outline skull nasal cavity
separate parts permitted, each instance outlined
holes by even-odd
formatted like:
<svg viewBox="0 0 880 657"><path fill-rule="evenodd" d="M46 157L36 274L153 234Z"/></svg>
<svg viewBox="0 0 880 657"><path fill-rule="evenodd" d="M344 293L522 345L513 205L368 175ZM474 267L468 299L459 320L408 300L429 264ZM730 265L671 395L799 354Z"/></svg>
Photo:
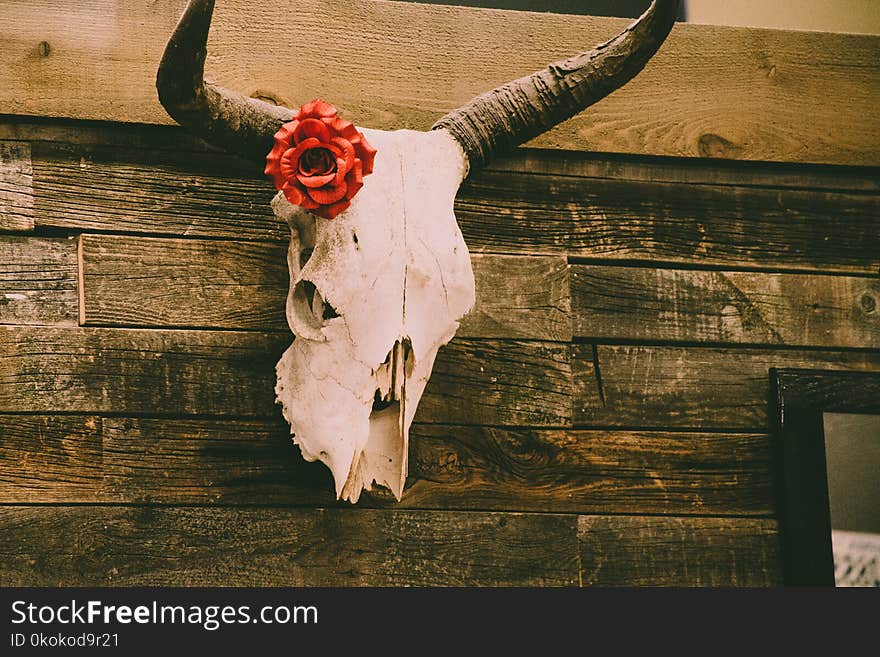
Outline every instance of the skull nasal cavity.
<svg viewBox="0 0 880 657"><path fill-rule="evenodd" d="M325 321L339 317L337 310L327 301L323 297L312 281L303 279L298 282L294 288L290 310L298 319L300 325L305 324L315 330L320 329Z"/></svg>

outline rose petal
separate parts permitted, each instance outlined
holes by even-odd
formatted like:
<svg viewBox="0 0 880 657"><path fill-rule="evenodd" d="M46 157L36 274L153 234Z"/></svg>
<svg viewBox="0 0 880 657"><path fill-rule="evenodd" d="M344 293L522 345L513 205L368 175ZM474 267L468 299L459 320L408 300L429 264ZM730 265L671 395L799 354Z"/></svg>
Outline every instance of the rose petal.
<svg viewBox="0 0 880 657"><path fill-rule="evenodd" d="M350 140L359 134L355 126L349 121L336 117L335 117L329 123L330 127L337 136L340 136Z"/></svg>
<svg viewBox="0 0 880 657"><path fill-rule="evenodd" d="M284 193L286 199L293 204L298 205L307 209L312 210L320 206L305 194L301 188L295 184L287 182L289 183L285 183L281 191Z"/></svg>
<svg viewBox="0 0 880 657"><path fill-rule="evenodd" d="M297 118L301 120L307 118L313 118L332 117L336 115L337 111L335 107L319 99L314 100L302 106L297 114Z"/></svg>
<svg viewBox="0 0 880 657"><path fill-rule="evenodd" d="M345 173L349 171L354 163L355 157L355 149L351 142L344 138L340 137L333 137L331 140L331 144L337 146L341 152L337 153L337 156L342 158L344 162L344 167Z"/></svg>
<svg viewBox="0 0 880 657"><path fill-rule="evenodd" d="M288 149L282 156L280 167L282 176L287 180L294 178L298 170L298 162L303 153L312 148L321 147L319 140L315 138L308 138L299 144L294 148Z"/></svg>
<svg viewBox="0 0 880 657"><path fill-rule="evenodd" d="M337 169L336 173L335 178L332 184L335 186L342 184L345 180L346 175L348 172L345 166L345 162L340 157L337 161Z"/></svg>
<svg viewBox="0 0 880 657"><path fill-rule="evenodd" d="M317 138L323 143L329 142L331 138L330 130L322 121L312 118L308 118L299 122L293 134L294 142L298 144L301 141L308 138Z"/></svg>
<svg viewBox="0 0 880 657"><path fill-rule="evenodd" d="M356 159L351 171L346 177L345 181L347 186L346 199L351 199L363 186L362 164L360 160Z"/></svg>
<svg viewBox="0 0 880 657"><path fill-rule="evenodd" d="M345 197L347 189L344 180L341 185L335 186L329 185L319 188L310 188L306 189L306 193L316 202L321 205L327 205L339 201Z"/></svg>
<svg viewBox="0 0 880 657"><path fill-rule="evenodd" d="M274 142L276 145L281 144L285 149L291 146L293 135L299 123L297 120L293 120L282 125L274 135Z"/></svg>
<svg viewBox="0 0 880 657"><path fill-rule="evenodd" d="M333 204L321 206L311 212L326 219L332 219L350 206L350 203L347 199Z"/></svg>
<svg viewBox="0 0 880 657"><path fill-rule="evenodd" d="M337 171L329 174L309 176L297 173L296 176L297 180L303 185L308 188L315 188L322 187L330 183L334 183L338 175Z"/></svg>
<svg viewBox="0 0 880 657"><path fill-rule="evenodd" d="M280 190L284 181L281 172L280 164L285 148L283 144L277 143L267 156L267 162L264 170L264 174L271 177L276 188Z"/></svg>
<svg viewBox="0 0 880 657"><path fill-rule="evenodd" d="M323 175L335 172L337 159L332 150L332 145L328 144L326 148L322 147L307 150L299 159L298 166L298 173L308 176Z"/></svg>
<svg viewBox="0 0 880 657"><path fill-rule="evenodd" d="M374 165L374 158L378 150L371 146L362 133L359 133L361 138L358 143L353 144L357 156L362 162L363 170L363 174L367 175L372 173Z"/></svg>

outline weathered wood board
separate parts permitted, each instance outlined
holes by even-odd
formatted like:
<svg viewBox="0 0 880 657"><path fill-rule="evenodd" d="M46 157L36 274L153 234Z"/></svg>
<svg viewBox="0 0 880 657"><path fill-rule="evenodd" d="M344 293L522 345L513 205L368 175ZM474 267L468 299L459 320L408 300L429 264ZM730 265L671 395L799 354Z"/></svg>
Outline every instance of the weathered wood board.
<svg viewBox="0 0 880 657"><path fill-rule="evenodd" d="M697 343L755 344L880 349L880 278L743 272L732 272L576 265L571 273L574 335L595 340L674 341Z"/></svg>
<svg viewBox="0 0 880 657"><path fill-rule="evenodd" d="M880 192L880 166L848 166L799 163L697 158L677 158L522 147L509 154L502 154L487 165L486 170L515 173L541 173L589 179L602 178L647 182L746 186L751 187L809 189L821 191ZM178 154L188 157L194 153L210 153L212 158L223 163L226 171L241 171L244 176L254 175L252 165L230 157L176 125L163 125L108 123L69 119L42 120L25 116L6 116L0 124L0 141L44 142L34 145L42 152L57 152L59 143L69 152L97 150L107 147L138 154L142 151L165 151L168 157Z"/></svg>
<svg viewBox="0 0 880 657"><path fill-rule="evenodd" d="M781 350L749 348L605 345L599 344L595 352L592 345L575 345L572 362L575 390L574 423L586 426L619 426L668 428L721 429L741 431L766 431L768 427L768 407L770 400L769 368L794 367L862 371L880 371L880 351Z"/></svg>
<svg viewBox="0 0 880 657"><path fill-rule="evenodd" d="M578 523L582 585L611 586L700 586L704 587L733 586L779 586L782 578L779 569L778 529L775 521L752 519L581 516Z"/></svg>
<svg viewBox="0 0 880 657"><path fill-rule="evenodd" d="M78 506L32 507L7 506L0 509L0 575L10 585L215 585L301 586L306 585L598 585L683 584L725 586L778 585L776 522L757 519L667 518L504 513L319 509L246 509Z"/></svg>
<svg viewBox="0 0 880 657"><path fill-rule="evenodd" d="M719 267L796 270L876 275L880 269L880 197L871 193L759 186L761 176L744 172L743 185L725 185L643 181L617 177L586 179L536 170L512 172L492 170L472 175L464 184L456 199L456 214L470 250L475 253L556 254L607 262L645 261ZM290 232L271 212L268 204L275 190L252 167L244 172L242 163L232 157L170 151L38 142L33 145L33 176L35 224L44 229L78 231L125 232L182 237L286 242Z"/></svg>
<svg viewBox="0 0 880 657"><path fill-rule="evenodd" d="M33 211L32 168L31 164L30 147L29 143L0 142L0 234L4 231L26 231L34 228Z"/></svg>
<svg viewBox="0 0 880 657"><path fill-rule="evenodd" d="M209 44L208 76L243 93L295 106L319 96L334 102L355 122L369 127L426 129L443 113L496 86L605 41L629 24L627 20L360 0L296 0L292 2L229 0L219 3ZM880 38L875 36L782 31L679 24L646 70L623 89L535 142L553 148L682 156L852 164L880 164L879 86ZM184 5L184 0L161 0L142 6L116 0L94 5L43 0L9 0L0 5L0 40L7 44L0 55L0 113L57 116L132 122L171 122L158 104L154 88L156 63ZM301 52L321 52L322 67L301 67ZM274 29L283 14L292 29Z"/></svg>
<svg viewBox="0 0 880 657"><path fill-rule="evenodd" d="M0 412L64 412L181 415L215 415L231 417L279 417L280 411L274 404L275 364L292 339L290 334L224 331L109 329L67 329L0 327ZM456 339L441 350L417 417L422 421L434 421L517 426L569 426L571 419L570 345L560 343Z"/></svg>
<svg viewBox="0 0 880 657"><path fill-rule="evenodd" d="M471 513L378 510L253 508L249 509L78 506L29 507L0 507L0 581L9 586L309 586L506 585L578 586L577 517L545 514Z"/></svg>
<svg viewBox="0 0 880 657"><path fill-rule="evenodd" d="M172 327L176 326L268 330L286 330L284 311L289 282L285 245L213 240L181 240L83 234L80 241L83 264L83 309L85 325ZM479 295L474 309L462 320L459 337L512 338L567 342L572 339L567 261L561 257L518 257L475 255L472 260Z"/></svg>
<svg viewBox="0 0 880 657"><path fill-rule="evenodd" d="M411 430L409 480L402 501L394 502L379 491L365 495L359 505L433 509L545 511L573 513L617 513L751 515L772 515L770 439L764 434L748 434L546 430L416 424ZM323 464L303 462L284 421L180 418L169 419L78 416L0 415L0 464L7 476L0 478L0 504L81 502L242 505L271 503L304 506L335 505L331 476Z"/></svg>
<svg viewBox="0 0 880 657"><path fill-rule="evenodd" d="M512 251L526 248L542 252L563 252L573 257L612 261L635 260L656 263L681 263L742 268L817 270L877 274L880 269L880 199L874 195L791 189L663 183L601 179L587 181L574 177L485 171L471 177L457 197L456 213L467 241L475 250Z"/></svg>
<svg viewBox="0 0 880 657"><path fill-rule="evenodd" d="M77 326L79 313L78 292L77 248L75 239L7 235L0 237L0 324L17 325L42 325Z"/></svg>

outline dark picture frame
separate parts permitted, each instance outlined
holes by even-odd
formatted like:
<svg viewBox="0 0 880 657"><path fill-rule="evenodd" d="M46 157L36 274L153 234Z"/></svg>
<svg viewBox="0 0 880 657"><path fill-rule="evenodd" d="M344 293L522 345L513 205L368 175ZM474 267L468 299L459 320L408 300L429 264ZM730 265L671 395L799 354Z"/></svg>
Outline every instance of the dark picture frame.
<svg viewBox="0 0 880 657"><path fill-rule="evenodd" d="M771 414L774 431L776 491L780 522L783 581L785 585L808 586L831 586L835 584L824 430L824 413L880 414L880 372L829 371L801 369L770 369L773 407Z"/></svg>

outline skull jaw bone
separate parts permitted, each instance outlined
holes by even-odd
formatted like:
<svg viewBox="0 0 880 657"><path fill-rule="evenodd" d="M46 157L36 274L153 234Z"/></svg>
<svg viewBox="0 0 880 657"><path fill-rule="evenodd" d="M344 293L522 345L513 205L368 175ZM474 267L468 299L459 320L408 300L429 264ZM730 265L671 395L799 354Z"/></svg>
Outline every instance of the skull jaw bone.
<svg viewBox="0 0 880 657"><path fill-rule="evenodd" d="M289 325L296 338L277 364L276 396L305 459L323 461L333 473L337 498L356 502L363 490L371 490L373 483L388 487L399 501L407 475L408 432L440 347L453 338L461 318L474 306L475 286L470 257L453 212L454 197L466 171L466 160L460 146L444 129L430 132L363 130L370 142L379 149L374 171L348 209L333 220L321 219L290 203L279 193L272 202L275 213L291 226L289 254L290 286L286 310Z"/></svg>

